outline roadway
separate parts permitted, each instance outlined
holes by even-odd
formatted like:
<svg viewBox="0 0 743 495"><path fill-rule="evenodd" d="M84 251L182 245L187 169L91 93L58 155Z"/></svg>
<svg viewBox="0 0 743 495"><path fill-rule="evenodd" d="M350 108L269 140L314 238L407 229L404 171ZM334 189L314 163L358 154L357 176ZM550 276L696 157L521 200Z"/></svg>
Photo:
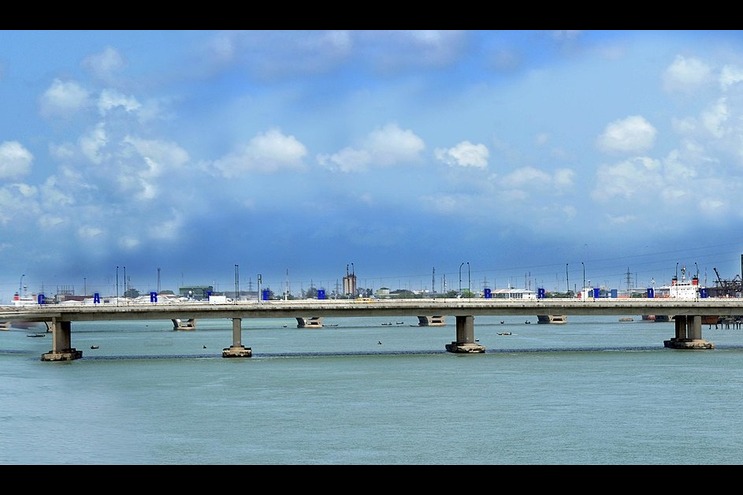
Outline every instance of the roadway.
<svg viewBox="0 0 743 495"><path fill-rule="evenodd" d="M715 346L701 338L701 316L735 317L743 314L743 298L703 298L692 300L661 298L619 298L573 299L551 298L533 300L468 298L440 298L436 299L370 299L242 301L216 304L207 302L150 303L52 304L20 306L0 306L0 321L48 322L54 335L54 349L41 357L48 361L77 359L83 355L71 346L72 323L78 321L185 319L209 319L228 318L233 320L233 343L223 351L223 357L249 357L253 352L240 343L241 319L251 318L354 317L437 316L454 316L456 320L456 340L445 346L450 352L479 353L485 350L474 338L474 318L478 316L534 316L544 314L583 315L667 315L675 318L675 336L664 343L666 347L681 348L709 349Z"/></svg>

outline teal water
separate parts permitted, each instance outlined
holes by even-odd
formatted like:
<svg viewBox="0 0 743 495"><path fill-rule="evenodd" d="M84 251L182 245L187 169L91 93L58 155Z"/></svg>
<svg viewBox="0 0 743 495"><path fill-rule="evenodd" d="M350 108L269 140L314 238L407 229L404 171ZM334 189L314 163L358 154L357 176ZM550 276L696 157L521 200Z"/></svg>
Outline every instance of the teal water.
<svg viewBox="0 0 743 495"><path fill-rule="evenodd" d="M663 348L663 341L673 337L673 323L621 322L615 317L570 317L566 325L536 325L536 318L475 318L475 336L487 350L485 354L461 355L445 352L445 345L456 339L452 316L447 327L417 328L417 318L325 318L325 329L297 329L295 320L242 320L242 344L253 349L253 358L221 358L222 349L232 344L231 320L198 320L196 331L173 331L170 321L73 323L72 346L83 351L83 358L72 362L41 362L40 355L51 350L51 335L29 339L30 330L0 331L0 464L135 464L231 464L430 465L438 464L529 465L741 464L743 453L743 330L703 327L703 337L717 345L713 350L675 350Z"/></svg>

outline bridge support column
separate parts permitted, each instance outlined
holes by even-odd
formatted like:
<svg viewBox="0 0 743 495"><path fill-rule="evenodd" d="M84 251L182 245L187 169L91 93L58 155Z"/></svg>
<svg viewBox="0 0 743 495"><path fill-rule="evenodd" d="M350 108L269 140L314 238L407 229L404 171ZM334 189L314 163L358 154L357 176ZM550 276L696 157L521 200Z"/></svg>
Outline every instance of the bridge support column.
<svg viewBox="0 0 743 495"><path fill-rule="evenodd" d="M674 321L675 337L669 340L664 341L664 346L668 348L681 349L714 349L714 344L703 339L702 336L701 324L702 318L700 315L677 315L673 317Z"/></svg>
<svg viewBox="0 0 743 495"><path fill-rule="evenodd" d="M474 335L474 316L470 315L456 315L456 341L446 345L446 350L453 353L485 353L485 347L475 342Z"/></svg>
<svg viewBox="0 0 743 495"><path fill-rule="evenodd" d="M82 358L82 352L71 347L71 321L58 321L55 317L51 323L53 348L50 352L42 354L41 361L68 361Z"/></svg>
<svg viewBox="0 0 743 495"><path fill-rule="evenodd" d="M252 349L244 347L241 343L241 318L232 318L233 328L233 342L231 346L223 349L222 357L252 357Z"/></svg>

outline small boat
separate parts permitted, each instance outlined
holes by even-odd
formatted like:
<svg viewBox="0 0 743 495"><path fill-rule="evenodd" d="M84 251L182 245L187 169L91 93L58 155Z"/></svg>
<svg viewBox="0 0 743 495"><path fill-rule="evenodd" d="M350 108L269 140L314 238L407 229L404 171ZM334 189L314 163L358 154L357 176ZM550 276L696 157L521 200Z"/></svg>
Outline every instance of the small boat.
<svg viewBox="0 0 743 495"><path fill-rule="evenodd" d="M27 337L31 337L36 338L40 337L44 337L47 335L44 333L34 333L32 334L27 334Z"/></svg>
<svg viewBox="0 0 743 495"><path fill-rule="evenodd" d="M99 346L97 345L92 345L91 344L90 349L99 349Z"/></svg>

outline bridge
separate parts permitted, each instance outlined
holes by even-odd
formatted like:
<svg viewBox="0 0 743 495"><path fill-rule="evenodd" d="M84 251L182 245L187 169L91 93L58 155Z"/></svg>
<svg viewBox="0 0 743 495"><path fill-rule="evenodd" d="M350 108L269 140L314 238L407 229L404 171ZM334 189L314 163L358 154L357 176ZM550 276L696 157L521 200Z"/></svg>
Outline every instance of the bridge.
<svg viewBox="0 0 743 495"><path fill-rule="evenodd" d="M50 304L41 304L25 306L0 306L0 321L46 322L53 335L53 349L40 357L44 361L61 361L81 358L83 352L72 347L72 323L83 321L142 320L170 319L174 321L204 319L232 319L232 344L223 350L223 357L252 357L252 350L241 343L241 319L262 318L350 317L376 316L383 317L432 315L439 316L447 315L456 317L456 339L444 347L447 351L455 353L482 353L486 349L475 340L475 316L530 316L546 314L575 315L667 315L674 320L675 334L663 343L665 347L677 349L713 349L715 344L702 339L702 318L706 316L735 317L743 314L743 298L701 298L690 300L667 298L604 298L572 299L558 298L536 299L441 298L435 299L278 300L262 301L243 301L215 304L206 302L154 303Z"/></svg>

